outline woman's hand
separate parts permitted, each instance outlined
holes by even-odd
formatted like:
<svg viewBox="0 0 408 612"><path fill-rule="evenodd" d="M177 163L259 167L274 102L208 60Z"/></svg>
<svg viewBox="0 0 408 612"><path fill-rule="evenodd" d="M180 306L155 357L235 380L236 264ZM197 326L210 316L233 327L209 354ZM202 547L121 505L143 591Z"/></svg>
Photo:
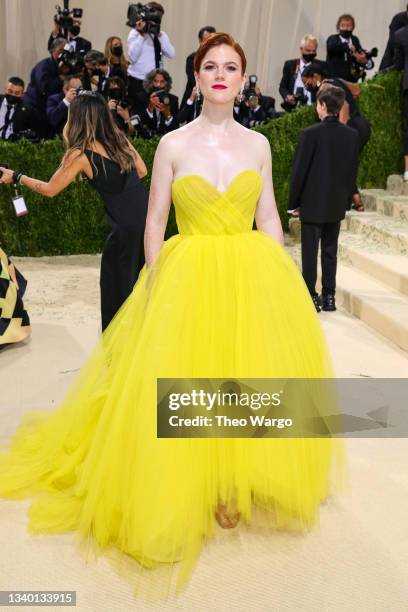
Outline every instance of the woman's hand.
<svg viewBox="0 0 408 612"><path fill-rule="evenodd" d="M129 110L127 108L123 108L119 105L117 105L116 110L118 115L126 122L128 122L130 118Z"/></svg>
<svg viewBox="0 0 408 612"><path fill-rule="evenodd" d="M117 100L111 99L109 99L108 104L109 109L112 110L117 110L117 104L118 104Z"/></svg>
<svg viewBox="0 0 408 612"><path fill-rule="evenodd" d="M4 168L5 167L0 167L0 171L2 172L2 175L0 179L0 183L5 184L11 184L13 181L13 170Z"/></svg>

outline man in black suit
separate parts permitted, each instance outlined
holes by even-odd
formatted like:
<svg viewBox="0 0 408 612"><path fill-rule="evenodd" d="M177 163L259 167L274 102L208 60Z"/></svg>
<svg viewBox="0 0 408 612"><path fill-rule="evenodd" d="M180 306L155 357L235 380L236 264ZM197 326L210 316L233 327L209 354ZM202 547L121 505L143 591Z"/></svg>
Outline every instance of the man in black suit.
<svg viewBox="0 0 408 612"><path fill-rule="evenodd" d="M405 171L403 180L408 181L408 25L396 31L393 38L395 46L394 53L394 67L398 70L404 70L402 85L404 100L405 135L404 140Z"/></svg>
<svg viewBox="0 0 408 612"><path fill-rule="evenodd" d="M31 71L30 82L24 95L24 104L29 108L35 110L38 114L40 121L39 130L42 136L47 137L48 133L46 113L46 102L49 96L61 92L63 83L61 76L58 63L58 59L66 44L66 40L62 38L56 38L52 44L50 52L51 56L38 62Z"/></svg>
<svg viewBox="0 0 408 612"><path fill-rule="evenodd" d="M187 57L185 66L185 70L187 77L187 82L180 106L180 109L184 107L191 95L192 91L195 86L194 67L194 58L196 51L194 51ZM209 35L216 32L216 29L212 26L205 26L198 32L199 45L207 39Z"/></svg>
<svg viewBox="0 0 408 612"><path fill-rule="evenodd" d="M292 171L288 212L300 216L301 226L302 273L317 311L324 310L331 311L336 310L335 297L337 258L337 249L340 224L349 206L355 185L359 142L357 131L341 123L338 116L345 99L344 90L330 85L321 86L317 96L317 111L321 122L301 131ZM319 241L321 245L322 281L322 303L315 289L317 277L317 260Z"/></svg>
<svg viewBox="0 0 408 612"><path fill-rule="evenodd" d="M317 38L311 35L305 35L302 39L300 45L301 58L288 60L284 64L282 77L279 88L279 92L283 99L282 108L288 112L294 109L298 103L294 95L301 93L305 98L305 103L311 105L313 101L311 96L304 87L301 76L305 67L310 66L313 61L316 64L320 64L324 71L324 62L315 59L317 54L318 42Z"/></svg>
<svg viewBox="0 0 408 612"><path fill-rule="evenodd" d="M4 95L0 95L0 140L17 140L21 133L27 130L35 131L37 124L37 115L23 104L24 82L20 77L10 77L7 83Z"/></svg>
<svg viewBox="0 0 408 612"><path fill-rule="evenodd" d="M143 82L144 91L137 94L135 110L140 117L141 122L146 131L152 136L163 135L178 128L179 127L178 118L179 110L178 97L170 93L172 82L172 78L168 72L157 67L149 72Z"/></svg>
<svg viewBox="0 0 408 612"><path fill-rule="evenodd" d="M339 17L336 25L337 33L328 37L327 42L327 62L331 78L341 78L347 81L356 82L359 80L360 76L355 68L355 64L363 66L367 65L368 59L362 48L358 37L353 34L355 27L355 21L353 15L345 14Z"/></svg>
<svg viewBox="0 0 408 612"><path fill-rule="evenodd" d="M81 20L78 18L73 18L73 24L67 35L67 39L73 51L83 58L87 52L91 50L93 44L88 40L79 36L81 27ZM53 42L57 37L63 37L63 32L59 25L57 15L54 18L54 28L48 40L48 49L49 51Z"/></svg>
<svg viewBox="0 0 408 612"><path fill-rule="evenodd" d="M395 15L392 20L389 27L389 37L385 51L380 65L379 70L382 71L393 66L394 64L394 54L395 50L394 35L398 30L408 25L408 4L406 10Z"/></svg>
<svg viewBox="0 0 408 612"><path fill-rule="evenodd" d="M52 135L61 134L68 118L68 110L71 103L77 95L77 88L82 87L82 81L76 76L69 76L64 79L63 90L61 93L50 96L47 101L47 107L46 109L48 122Z"/></svg>

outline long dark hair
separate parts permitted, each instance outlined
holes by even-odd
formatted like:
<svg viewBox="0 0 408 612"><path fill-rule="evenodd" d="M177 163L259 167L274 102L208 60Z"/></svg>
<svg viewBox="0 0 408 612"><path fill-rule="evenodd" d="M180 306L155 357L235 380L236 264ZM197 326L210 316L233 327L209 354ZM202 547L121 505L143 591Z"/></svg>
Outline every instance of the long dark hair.
<svg viewBox="0 0 408 612"><path fill-rule="evenodd" d="M79 94L70 104L67 123L64 129L63 134L67 147L67 151L62 161L62 167L66 164L76 150L83 152L97 143L101 144L105 149L110 159L119 165L122 173L130 172L135 166L135 160L134 155L125 136L115 124L106 101L101 94L88 91Z"/></svg>

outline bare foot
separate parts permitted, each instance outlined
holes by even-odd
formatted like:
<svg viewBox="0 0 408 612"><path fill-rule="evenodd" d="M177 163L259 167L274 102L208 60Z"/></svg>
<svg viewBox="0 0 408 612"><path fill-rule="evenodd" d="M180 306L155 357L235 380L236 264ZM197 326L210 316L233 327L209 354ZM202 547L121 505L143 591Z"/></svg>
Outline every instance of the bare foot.
<svg viewBox="0 0 408 612"><path fill-rule="evenodd" d="M217 522L222 528L227 529L236 527L240 519L240 513L232 511L227 509L227 506L223 504L219 504L215 514Z"/></svg>

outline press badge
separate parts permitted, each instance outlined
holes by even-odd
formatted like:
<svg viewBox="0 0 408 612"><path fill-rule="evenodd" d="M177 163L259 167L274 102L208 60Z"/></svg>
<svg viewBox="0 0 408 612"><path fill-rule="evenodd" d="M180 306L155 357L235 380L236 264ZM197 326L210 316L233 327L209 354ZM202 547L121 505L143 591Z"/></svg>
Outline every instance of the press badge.
<svg viewBox="0 0 408 612"><path fill-rule="evenodd" d="M13 197L13 203L15 210L17 216L22 216L28 213L28 210L26 206L24 198L21 194L17 196Z"/></svg>

